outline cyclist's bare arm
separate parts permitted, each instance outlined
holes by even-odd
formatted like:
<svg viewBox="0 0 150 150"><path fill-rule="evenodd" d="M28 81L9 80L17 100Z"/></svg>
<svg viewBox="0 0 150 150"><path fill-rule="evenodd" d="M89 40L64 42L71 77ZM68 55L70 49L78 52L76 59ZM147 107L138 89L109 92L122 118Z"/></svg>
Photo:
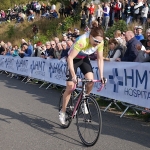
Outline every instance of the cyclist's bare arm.
<svg viewBox="0 0 150 150"><path fill-rule="evenodd" d="M99 74L102 81L103 79L103 68L104 64L103 57L103 51L97 51L97 61L99 70Z"/></svg>

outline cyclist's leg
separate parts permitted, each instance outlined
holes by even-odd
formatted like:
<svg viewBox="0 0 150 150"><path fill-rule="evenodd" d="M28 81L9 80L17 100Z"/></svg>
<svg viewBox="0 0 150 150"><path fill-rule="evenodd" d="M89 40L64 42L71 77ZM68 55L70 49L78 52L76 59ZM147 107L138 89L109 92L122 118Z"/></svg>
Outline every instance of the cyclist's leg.
<svg viewBox="0 0 150 150"><path fill-rule="evenodd" d="M74 83L71 81L67 81L66 85L66 89L63 95L63 103L62 110L61 111L65 113L66 112L66 108L68 103L70 99L71 93L71 89L73 89Z"/></svg>
<svg viewBox="0 0 150 150"><path fill-rule="evenodd" d="M86 93L89 95L93 87L94 83L93 82L89 82L86 87ZM93 72L89 72L85 74L85 78L91 80L95 79L94 78Z"/></svg>
<svg viewBox="0 0 150 150"><path fill-rule="evenodd" d="M66 108L68 103L70 99L71 93L72 88L73 90L74 83L72 81L72 76L68 68L67 71L67 75L66 73L67 80L66 85L66 89L63 95L63 103L62 110L61 110L64 114L66 112ZM77 68L82 64L82 60L78 59L75 59L73 60L75 73L77 72Z"/></svg>
<svg viewBox="0 0 150 150"><path fill-rule="evenodd" d="M87 57L83 59L83 62L80 66L81 71L84 75L86 79L93 80L94 78L92 66L88 57ZM93 82L89 83L91 82L88 83L86 89L87 87L87 94L91 94L90 93L93 87Z"/></svg>

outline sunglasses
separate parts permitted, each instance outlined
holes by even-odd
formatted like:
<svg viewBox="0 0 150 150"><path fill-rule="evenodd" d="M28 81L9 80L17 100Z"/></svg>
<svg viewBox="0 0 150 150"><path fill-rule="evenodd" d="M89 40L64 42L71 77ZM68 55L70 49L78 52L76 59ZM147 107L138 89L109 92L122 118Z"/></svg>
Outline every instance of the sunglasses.
<svg viewBox="0 0 150 150"><path fill-rule="evenodd" d="M94 42L99 44L103 41L99 41L93 37L92 37Z"/></svg>
<svg viewBox="0 0 150 150"><path fill-rule="evenodd" d="M55 45L56 44L51 44L51 46Z"/></svg>

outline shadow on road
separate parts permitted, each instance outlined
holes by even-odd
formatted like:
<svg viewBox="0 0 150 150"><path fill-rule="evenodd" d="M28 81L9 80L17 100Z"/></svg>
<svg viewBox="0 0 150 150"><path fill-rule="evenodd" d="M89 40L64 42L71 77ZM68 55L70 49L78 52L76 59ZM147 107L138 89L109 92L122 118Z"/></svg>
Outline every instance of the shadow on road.
<svg viewBox="0 0 150 150"><path fill-rule="evenodd" d="M75 145L83 145L77 141L73 138L71 138L71 137L64 134L62 134L58 132L57 133L57 128L61 128L60 125L50 120L48 120L39 116L38 116L31 114L23 112L16 113L11 111L12 110L1 108L0 109L0 114L7 117L8 118L2 119L0 119L0 121L3 121L7 123L11 123L12 118L13 119L16 119L26 124L39 131L49 135L56 138L60 139L60 140L68 142ZM72 141L76 141L78 143L80 144L73 143L68 140L65 139L67 138L72 139Z"/></svg>

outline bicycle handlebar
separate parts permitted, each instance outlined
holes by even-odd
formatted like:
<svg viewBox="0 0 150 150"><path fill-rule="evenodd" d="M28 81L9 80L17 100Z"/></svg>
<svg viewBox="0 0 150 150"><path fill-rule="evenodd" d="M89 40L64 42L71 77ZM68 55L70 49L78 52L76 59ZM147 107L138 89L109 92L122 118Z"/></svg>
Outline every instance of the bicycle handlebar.
<svg viewBox="0 0 150 150"><path fill-rule="evenodd" d="M74 86L72 90L70 91L74 91L76 88L79 82L85 82L83 83L90 82L94 82L92 83L101 82L101 87L96 91L99 92L104 88L104 87L107 81L107 80L108 79L104 78L104 82L103 84L101 80L93 80L85 79L81 79L77 78L77 84L74 84Z"/></svg>

